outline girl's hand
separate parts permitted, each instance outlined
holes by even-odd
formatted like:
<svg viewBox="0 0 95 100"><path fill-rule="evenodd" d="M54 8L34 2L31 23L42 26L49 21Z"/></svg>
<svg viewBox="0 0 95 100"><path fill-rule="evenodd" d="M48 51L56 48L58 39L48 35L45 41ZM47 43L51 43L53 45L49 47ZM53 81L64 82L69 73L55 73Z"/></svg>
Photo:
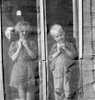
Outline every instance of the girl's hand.
<svg viewBox="0 0 95 100"><path fill-rule="evenodd" d="M23 46L26 47L27 47L27 42L24 38L22 41Z"/></svg>
<svg viewBox="0 0 95 100"><path fill-rule="evenodd" d="M19 49L22 45L22 40L20 39L18 43Z"/></svg>

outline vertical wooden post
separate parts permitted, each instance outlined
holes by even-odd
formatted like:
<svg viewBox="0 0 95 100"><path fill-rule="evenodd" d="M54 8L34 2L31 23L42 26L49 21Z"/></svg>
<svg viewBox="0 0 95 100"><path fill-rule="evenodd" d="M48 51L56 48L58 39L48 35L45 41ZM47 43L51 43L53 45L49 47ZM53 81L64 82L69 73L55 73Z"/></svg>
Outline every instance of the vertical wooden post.
<svg viewBox="0 0 95 100"><path fill-rule="evenodd" d="M38 41L39 43L38 42L39 48L40 57L39 61L40 59L39 67L40 81L40 100L47 100L47 41L46 43L47 39L47 35L46 22L46 4L45 0L37 0L37 6L38 6L37 10L38 8L37 13L37 21L38 25L37 23L38 29L37 27L38 31L38 39L39 37Z"/></svg>
<svg viewBox="0 0 95 100"><path fill-rule="evenodd" d="M41 25L40 23L41 29L41 50L42 54L41 52L42 59L41 57L42 61L42 74L43 80L42 78L43 90L43 96L42 100L46 100L46 53L45 55L46 51L45 48L46 50L45 45L45 25L44 12L44 0L40 0L40 21Z"/></svg>
<svg viewBox="0 0 95 100"><path fill-rule="evenodd" d="M82 37L83 39L82 35L83 37L82 30L83 32L82 28L83 24L82 26L82 0L77 0L79 1L75 0L72 0L73 10L73 36L76 40L76 44L79 50L79 60L80 74L80 80L81 92L80 90L81 94L78 99L81 100L83 99L83 78L82 69L82 65L83 51L83 42Z"/></svg>
<svg viewBox="0 0 95 100"><path fill-rule="evenodd" d="M81 44L83 44L83 40L81 39L83 39L82 35L83 37L82 30L83 32L82 28L83 24L82 26L82 0L79 0L78 4L79 10L78 9L79 15L78 13L79 17L78 15L79 19L79 58L82 58L83 56L83 48L82 50L83 45Z"/></svg>
<svg viewBox="0 0 95 100"><path fill-rule="evenodd" d="M76 0L72 0L72 4L73 12L73 37L74 37L76 41L76 45L78 49L79 48L79 44L78 31L78 22L79 24L78 17L78 1Z"/></svg>
<svg viewBox="0 0 95 100"><path fill-rule="evenodd" d="M82 18L82 2L83 4L82 0L79 0L78 3L78 18L79 22L78 27L79 31L78 29L79 35L78 33L79 39L79 60L80 74L80 81L81 91L80 100L83 100L83 77L82 66L84 65L82 65L83 51L83 33L82 35L83 31L82 27L83 29Z"/></svg>
<svg viewBox="0 0 95 100"><path fill-rule="evenodd" d="M78 9L77 0L72 0L73 13L73 37L77 39L78 37Z"/></svg>
<svg viewBox="0 0 95 100"><path fill-rule="evenodd" d="M41 57L41 37L40 24L40 4L39 0L36 0L36 3L37 7L36 5L37 9L37 33L38 37L37 35L38 39L38 65L39 69L38 67L39 71L39 100L42 100L42 83L41 85L42 81L42 70Z"/></svg>
<svg viewBox="0 0 95 100"><path fill-rule="evenodd" d="M3 100L4 100L4 91L3 84L4 86L3 81L3 76L2 63L2 47L1 34L1 16L2 16L0 12L0 99ZM1 12L1 7L0 10Z"/></svg>

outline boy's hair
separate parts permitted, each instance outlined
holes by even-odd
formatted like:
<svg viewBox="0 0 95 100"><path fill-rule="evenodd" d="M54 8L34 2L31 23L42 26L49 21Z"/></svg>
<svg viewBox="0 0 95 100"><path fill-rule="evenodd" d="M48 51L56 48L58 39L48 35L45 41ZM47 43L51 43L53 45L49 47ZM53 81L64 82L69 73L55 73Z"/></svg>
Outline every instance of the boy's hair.
<svg viewBox="0 0 95 100"><path fill-rule="evenodd" d="M32 27L30 25L27 21L19 21L16 25L15 27L16 31L20 32L24 29L22 29L23 25L25 28L24 30L30 32L32 31Z"/></svg>
<svg viewBox="0 0 95 100"><path fill-rule="evenodd" d="M51 26L50 31L50 35L53 36L54 36L54 31L58 31L61 30L65 36L65 32L62 27L62 26L58 24L55 24Z"/></svg>

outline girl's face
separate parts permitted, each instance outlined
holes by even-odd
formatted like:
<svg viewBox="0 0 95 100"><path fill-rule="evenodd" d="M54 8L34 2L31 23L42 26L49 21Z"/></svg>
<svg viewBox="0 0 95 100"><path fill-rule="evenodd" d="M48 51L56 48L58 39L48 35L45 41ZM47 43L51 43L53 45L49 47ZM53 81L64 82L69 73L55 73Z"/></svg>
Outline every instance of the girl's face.
<svg viewBox="0 0 95 100"><path fill-rule="evenodd" d="M28 31L24 29L26 28L23 26L20 32L20 38L27 38L28 36Z"/></svg>
<svg viewBox="0 0 95 100"><path fill-rule="evenodd" d="M62 30L57 30L59 31L54 31L53 36L54 36L54 40L60 43L64 42L65 40L65 32L64 34Z"/></svg>

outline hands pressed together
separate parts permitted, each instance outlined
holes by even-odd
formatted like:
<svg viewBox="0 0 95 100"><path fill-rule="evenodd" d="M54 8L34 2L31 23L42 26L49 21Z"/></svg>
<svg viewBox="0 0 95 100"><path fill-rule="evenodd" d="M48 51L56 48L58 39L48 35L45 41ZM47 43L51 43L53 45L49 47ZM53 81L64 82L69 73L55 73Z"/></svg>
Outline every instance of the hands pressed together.
<svg viewBox="0 0 95 100"><path fill-rule="evenodd" d="M28 46L27 41L23 38L21 38L18 43L20 49L22 46L22 45L26 48Z"/></svg>
<svg viewBox="0 0 95 100"><path fill-rule="evenodd" d="M62 44L58 43L57 46L57 51L60 52L62 50L60 49L65 50L65 44L63 42Z"/></svg>

